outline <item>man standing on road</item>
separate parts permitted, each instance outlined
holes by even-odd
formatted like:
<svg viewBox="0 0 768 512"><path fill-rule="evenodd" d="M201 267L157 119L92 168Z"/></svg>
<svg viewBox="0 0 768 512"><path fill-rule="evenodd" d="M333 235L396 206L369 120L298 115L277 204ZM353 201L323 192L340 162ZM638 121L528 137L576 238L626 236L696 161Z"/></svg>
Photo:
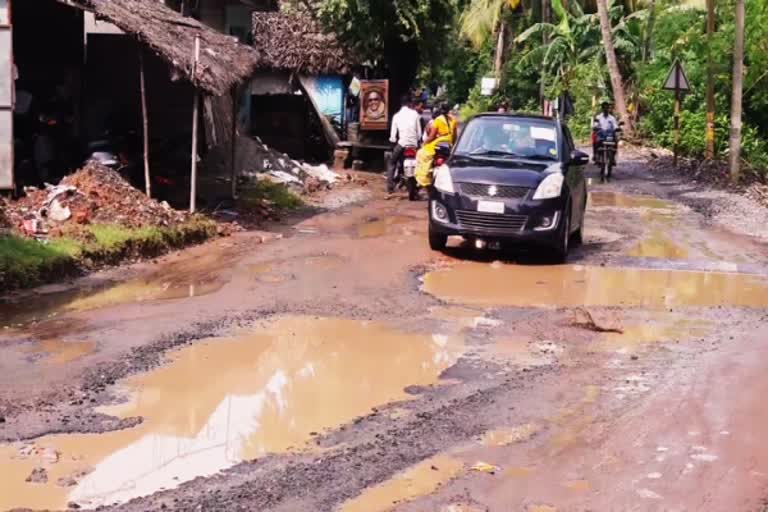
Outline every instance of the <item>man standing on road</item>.
<svg viewBox="0 0 768 512"><path fill-rule="evenodd" d="M412 108L413 102L409 96L403 96L401 99L401 108L394 116L392 121L390 142L395 144L388 166L387 179L387 189L389 193L393 193L395 185L394 178L397 169L403 157L403 152L406 147L418 148L420 142L422 130L421 125L421 116L416 110Z"/></svg>

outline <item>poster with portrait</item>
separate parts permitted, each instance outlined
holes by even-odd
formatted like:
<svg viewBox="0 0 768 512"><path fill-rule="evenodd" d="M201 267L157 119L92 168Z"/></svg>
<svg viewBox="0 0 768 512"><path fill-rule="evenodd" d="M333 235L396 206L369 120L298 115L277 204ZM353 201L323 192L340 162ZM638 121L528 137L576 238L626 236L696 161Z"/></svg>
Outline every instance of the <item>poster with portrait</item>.
<svg viewBox="0 0 768 512"><path fill-rule="evenodd" d="M374 81L361 81L360 124L362 130L387 130L388 126L388 80L376 80Z"/></svg>

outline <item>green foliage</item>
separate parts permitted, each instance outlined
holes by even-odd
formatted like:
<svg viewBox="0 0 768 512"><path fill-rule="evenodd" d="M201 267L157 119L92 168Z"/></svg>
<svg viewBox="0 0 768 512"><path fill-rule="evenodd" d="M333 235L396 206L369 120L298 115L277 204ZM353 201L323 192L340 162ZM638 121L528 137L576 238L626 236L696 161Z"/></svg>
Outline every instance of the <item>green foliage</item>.
<svg viewBox="0 0 768 512"><path fill-rule="evenodd" d="M272 204L279 210L293 210L302 206L303 202L300 197L294 194L283 185L266 181L258 181L258 182L242 191L237 200L238 207L246 209L256 207L260 207L265 200Z"/></svg>
<svg viewBox="0 0 768 512"><path fill-rule="evenodd" d="M309 2L320 19L327 28L335 32L342 41L353 48L365 59L379 61L386 51L385 46L394 42L403 42L414 43L425 59L433 57L440 49L439 42L443 41L446 31L454 22L457 11L457 0L317 0Z"/></svg>

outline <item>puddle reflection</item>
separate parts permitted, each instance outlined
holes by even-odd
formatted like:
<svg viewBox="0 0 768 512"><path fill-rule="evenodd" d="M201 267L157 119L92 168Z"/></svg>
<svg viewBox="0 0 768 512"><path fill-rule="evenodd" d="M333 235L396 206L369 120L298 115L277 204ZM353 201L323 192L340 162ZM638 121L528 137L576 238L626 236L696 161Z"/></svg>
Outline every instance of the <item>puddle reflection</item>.
<svg viewBox="0 0 768 512"><path fill-rule="evenodd" d="M495 266L478 263L463 263L451 268L428 273L424 278L424 291L441 299L455 303L478 305L491 305L552 307L601 306L617 305L655 307L691 306L708 307L723 305L761 308L768 306L768 280L759 276L741 274L579 266L570 265L556 266L527 266L511 265Z"/></svg>
<svg viewBox="0 0 768 512"><path fill-rule="evenodd" d="M262 329L234 337L203 342L176 352L169 364L147 374L128 379L121 384L131 396L129 402L102 411L122 417L143 416L146 421L134 429L97 435L50 436L37 440L34 445L59 452L63 461L55 464L12 457L18 454L18 446L0 446L0 464L4 477L0 482L0 509L16 507L60 508L70 501L91 507L124 501L175 486L199 476L210 475L243 461L274 453L306 449L313 435L369 413L372 407L410 397L402 390L409 385L434 385L442 371L454 364L463 351L462 339L397 332L377 323L286 316L265 324ZM52 473L48 484L29 484L24 481L35 464L44 466ZM89 472L70 490L55 485L55 479L85 469Z"/></svg>

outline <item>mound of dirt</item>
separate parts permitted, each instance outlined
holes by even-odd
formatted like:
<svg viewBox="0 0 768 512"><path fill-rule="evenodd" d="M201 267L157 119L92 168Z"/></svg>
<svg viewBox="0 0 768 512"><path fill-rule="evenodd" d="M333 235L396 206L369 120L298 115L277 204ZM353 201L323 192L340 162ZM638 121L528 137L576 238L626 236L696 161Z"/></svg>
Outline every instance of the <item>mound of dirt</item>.
<svg viewBox="0 0 768 512"><path fill-rule="evenodd" d="M62 228L68 225L101 224L115 224L131 228L151 226L174 226L189 220L189 214L175 210L166 203L161 203L149 198L131 185L118 173L97 163L90 162L76 173L65 177L57 186L48 185L45 189L25 188L26 197L6 204L6 213L12 225L27 235L46 233L51 229Z"/></svg>

